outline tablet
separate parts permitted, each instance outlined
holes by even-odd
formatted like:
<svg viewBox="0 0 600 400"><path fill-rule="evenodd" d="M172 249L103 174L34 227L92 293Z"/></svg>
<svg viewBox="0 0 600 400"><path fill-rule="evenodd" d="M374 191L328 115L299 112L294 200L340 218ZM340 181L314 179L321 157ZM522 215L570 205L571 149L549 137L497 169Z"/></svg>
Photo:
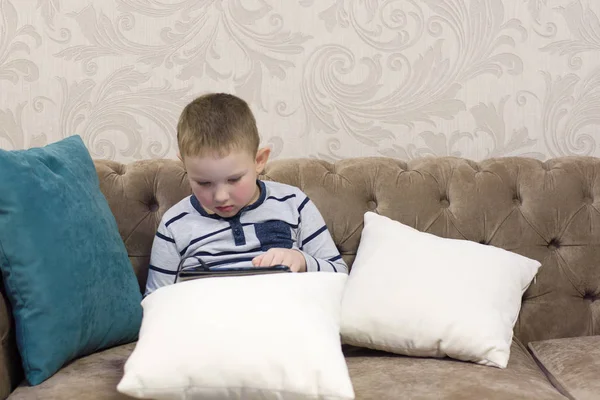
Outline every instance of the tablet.
<svg viewBox="0 0 600 400"><path fill-rule="evenodd" d="M203 267L196 267L184 269L179 272L177 281L181 282L194 279L219 277L246 276L290 272L292 271L288 267L283 265L275 265L277 266L263 267L236 267L215 269L211 270Z"/></svg>

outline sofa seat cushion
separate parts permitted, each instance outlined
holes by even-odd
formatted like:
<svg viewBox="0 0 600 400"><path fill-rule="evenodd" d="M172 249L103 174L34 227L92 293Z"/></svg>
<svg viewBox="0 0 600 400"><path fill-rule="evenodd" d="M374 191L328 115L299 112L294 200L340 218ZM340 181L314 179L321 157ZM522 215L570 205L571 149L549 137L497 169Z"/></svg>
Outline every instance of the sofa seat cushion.
<svg viewBox="0 0 600 400"><path fill-rule="evenodd" d="M135 347L135 342L99 352L86 357L75 360L63 368L53 376L39 385L31 387L25 381L9 396L7 400L62 400L66 399L89 400L131 400L131 397L121 394L117 391L116 387L123 375L123 368L125 363Z"/></svg>
<svg viewBox="0 0 600 400"><path fill-rule="evenodd" d="M471 399L502 400L555 400L566 399L549 382L521 343L513 339L510 358L506 369L491 368L477 364L449 359L421 358L413 358L395 354L354 347L345 348L346 359L357 399L365 400L396 399L404 398L414 400L434 399L439 400L467 400Z"/></svg>
<svg viewBox="0 0 600 400"><path fill-rule="evenodd" d="M529 348L538 363L550 380L558 389L562 393L570 399L579 400L598 399L600 394L600 336L588 336L586 337L579 337L549 340L534 342L529 343Z"/></svg>
<svg viewBox="0 0 600 400"><path fill-rule="evenodd" d="M347 346L344 350L357 399L366 400L373 399L379 400L403 398L414 400L427 399L452 400L485 399L489 400L508 399L512 400L527 399L562 400L566 399L548 381L523 346L514 340L511 350L511 357L507 369L499 369L448 359L413 358L377 351ZM35 387L31 387L24 383L15 390L8 400L60 400L67 399L90 400L131 400L131 398L117 392L116 387L123 374L123 367L134 348L135 344L129 344L100 352L71 363L45 382Z"/></svg>

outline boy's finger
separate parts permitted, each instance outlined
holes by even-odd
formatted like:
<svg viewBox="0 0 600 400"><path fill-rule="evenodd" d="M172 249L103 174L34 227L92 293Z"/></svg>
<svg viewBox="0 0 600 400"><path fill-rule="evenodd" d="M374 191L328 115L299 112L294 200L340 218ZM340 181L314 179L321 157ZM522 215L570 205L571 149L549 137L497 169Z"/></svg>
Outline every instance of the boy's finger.
<svg viewBox="0 0 600 400"><path fill-rule="evenodd" d="M268 252L264 254L262 259L261 260L260 266L267 267L273 265L272 261L273 261L274 256L273 253L269 252Z"/></svg>
<svg viewBox="0 0 600 400"><path fill-rule="evenodd" d="M261 255L253 258L252 261L253 266L260 266L260 264L262 260L263 256Z"/></svg>
<svg viewBox="0 0 600 400"><path fill-rule="evenodd" d="M273 260L272 258L271 266L278 265L286 264L285 258L280 254L276 254L278 255L274 255Z"/></svg>

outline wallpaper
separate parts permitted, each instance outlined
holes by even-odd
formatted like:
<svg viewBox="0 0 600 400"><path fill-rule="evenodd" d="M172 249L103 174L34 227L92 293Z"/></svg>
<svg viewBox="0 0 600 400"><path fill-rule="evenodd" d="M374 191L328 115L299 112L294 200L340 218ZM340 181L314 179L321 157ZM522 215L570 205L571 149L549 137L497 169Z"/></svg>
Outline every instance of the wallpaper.
<svg viewBox="0 0 600 400"><path fill-rule="evenodd" d="M177 157L175 126L181 109L196 96L213 91L234 93L248 101L256 115L263 145L273 148L272 158L311 157L331 160L359 156L389 156L405 160L421 157L450 155L479 160L491 157L525 156L543 159L566 155L600 155L600 0L203 0L0 0L0 149L21 149L44 145L74 134L82 136L93 157L129 162L140 159Z"/></svg>

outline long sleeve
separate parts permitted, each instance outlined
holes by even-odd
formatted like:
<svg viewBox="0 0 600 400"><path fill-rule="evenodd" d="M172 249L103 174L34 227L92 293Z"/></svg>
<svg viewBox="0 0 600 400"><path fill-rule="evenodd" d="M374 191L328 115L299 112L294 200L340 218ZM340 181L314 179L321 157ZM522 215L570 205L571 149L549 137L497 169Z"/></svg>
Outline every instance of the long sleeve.
<svg viewBox="0 0 600 400"><path fill-rule="evenodd" d="M155 235L151 252L150 263L145 296L150 294L157 289L163 286L169 285L174 283L176 278L177 268L181 259L171 232L162 220Z"/></svg>
<svg viewBox="0 0 600 400"><path fill-rule="evenodd" d="M318 209L310 199L306 197L299 207L299 212L300 216L298 241L299 249L303 254L305 258L307 267L307 272L313 272L320 271L348 273L348 268L342 257L337 249L323 218Z"/></svg>

